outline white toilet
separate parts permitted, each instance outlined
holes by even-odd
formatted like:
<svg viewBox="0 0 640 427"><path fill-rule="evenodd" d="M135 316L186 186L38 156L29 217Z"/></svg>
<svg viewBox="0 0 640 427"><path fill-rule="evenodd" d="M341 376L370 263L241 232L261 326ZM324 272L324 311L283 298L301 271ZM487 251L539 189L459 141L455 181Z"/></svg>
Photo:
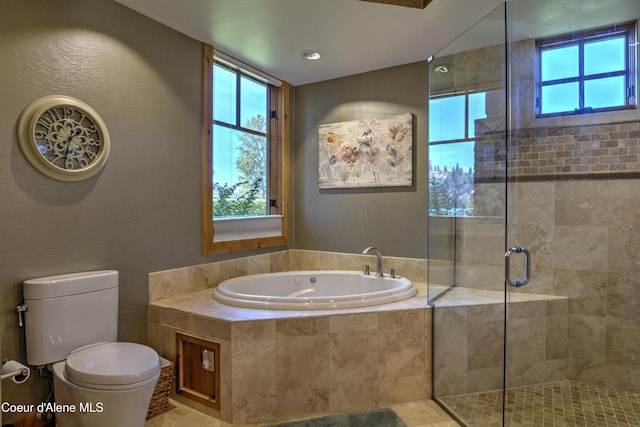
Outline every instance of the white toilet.
<svg viewBox="0 0 640 427"><path fill-rule="evenodd" d="M53 374L56 426L61 427L111 427L116 426L143 427L151 398L160 373L160 358L154 350L141 344L117 342L118 296L119 276L117 271L105 270L54 276L24 281L23 294L27 310L25 317L25 328L28 364L35 366L50 366Z"/></svg>

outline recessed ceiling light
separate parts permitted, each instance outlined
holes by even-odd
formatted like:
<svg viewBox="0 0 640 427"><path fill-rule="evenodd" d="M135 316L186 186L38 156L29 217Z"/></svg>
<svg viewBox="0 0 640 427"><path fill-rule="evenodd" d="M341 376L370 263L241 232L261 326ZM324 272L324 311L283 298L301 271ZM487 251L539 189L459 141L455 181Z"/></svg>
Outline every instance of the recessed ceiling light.
<svg viewBox="0 0 640 427"><path fill-rule="evenodd" d="M302 56L306 59L312 61L319 60L322 56L321 52L311 50L307 50L302 53Z"/></svg>

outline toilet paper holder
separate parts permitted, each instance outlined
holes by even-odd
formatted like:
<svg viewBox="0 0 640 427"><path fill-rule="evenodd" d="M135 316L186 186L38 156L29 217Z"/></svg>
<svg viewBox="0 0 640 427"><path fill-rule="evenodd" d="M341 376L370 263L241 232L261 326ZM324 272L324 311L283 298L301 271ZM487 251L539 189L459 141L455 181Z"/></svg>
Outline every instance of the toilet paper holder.
<svg viewBox="0 0 640 427"><path fill-rule="evenodd" d="M30 376L30 368L14 360L7 360L2 362L2 366L0 370L2 380L10 378L17 384L21 384L27 381Z"/></svg>

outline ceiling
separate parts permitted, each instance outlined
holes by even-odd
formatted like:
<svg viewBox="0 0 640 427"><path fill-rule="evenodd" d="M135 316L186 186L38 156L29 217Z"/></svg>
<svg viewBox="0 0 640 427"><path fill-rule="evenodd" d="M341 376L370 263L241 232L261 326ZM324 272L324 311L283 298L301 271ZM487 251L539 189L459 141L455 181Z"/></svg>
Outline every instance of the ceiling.
<svg viewBox="0 0 640 427"><path fill-rule="evenodd" d="M433 55L500 4L501 0L434 0L424 9L351 0L115 0L122 4L195 39L212 45L219 50L269 74L296 86L424 60ZM302 52L315 49L324 55L319 61L304 60Z"/></svg>

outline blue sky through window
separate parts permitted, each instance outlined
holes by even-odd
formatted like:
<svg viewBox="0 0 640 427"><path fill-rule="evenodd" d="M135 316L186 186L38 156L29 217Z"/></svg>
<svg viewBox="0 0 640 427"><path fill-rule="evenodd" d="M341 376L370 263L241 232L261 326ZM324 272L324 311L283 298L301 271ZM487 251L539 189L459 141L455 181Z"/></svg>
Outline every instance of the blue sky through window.
<svg viewBox="0 0 640 427"><path fill-rule="evenodd" d="M240 79L240 98L237 97L237 86L236 73L215 64L213 74L214 96L213 115L215 120L242 127L246 126L249 120L259 114L266 118L267 110L267 88L265 84L250 79L243 76ZM222 185L226 184L230 186L238 182L240 174L236 167L236 162L240 153L238 149L240 145L239 135L241 131L236 130L217 125L213 125L213 181ZM239 107L239 124L237 115Z"/></svg>
<svg viewBox="0 0 640 427"><path fill-rule="evenodd" d="M584 35L575 34L567 37L567 44L556 46L550 46L541 41L539 59L540 63L539 86L539 114L564 114L590 112L594 109L623 107L627 105L626 91L627 55L627 34L623 32L611 36L601 35L593 38L589 32Z"/></svg>
<svg viewBox="0 0 640 427"><path fill-rule="evenodd" d="M475 136L475 120L487 118L486 109L486 92L471 93L431 99L429 103L429 139L430 143L445 141L461 141L442 144L431 144L429 148L429 160L434 168L438 165L442 170L445 166L449 170L457 165L467 171L474 168L474 148L475 144L472 140Z"/></svg>

